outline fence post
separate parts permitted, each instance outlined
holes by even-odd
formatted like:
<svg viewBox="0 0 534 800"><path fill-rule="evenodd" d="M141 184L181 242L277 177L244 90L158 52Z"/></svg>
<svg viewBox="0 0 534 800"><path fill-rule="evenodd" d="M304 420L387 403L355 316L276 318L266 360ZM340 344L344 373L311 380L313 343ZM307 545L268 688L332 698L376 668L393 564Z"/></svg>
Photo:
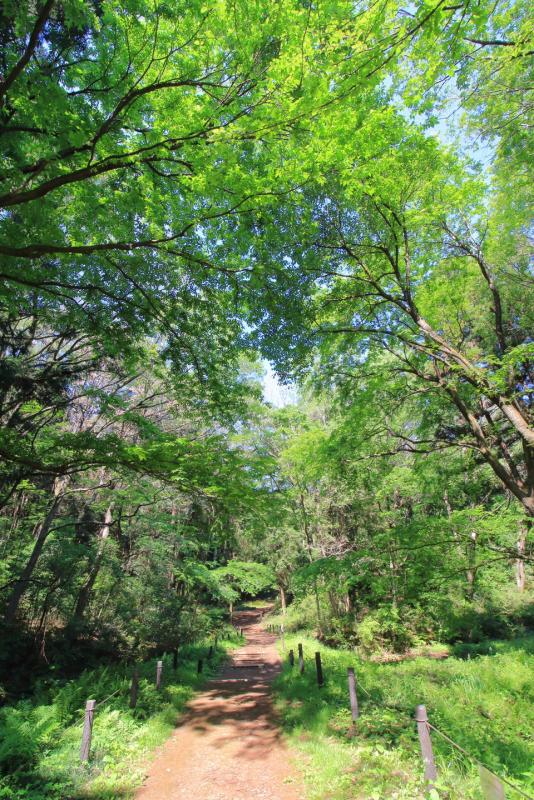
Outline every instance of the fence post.
<svg viewBox="0 0 534 800"><path fill-rule="evenodd" d="M173 662L172 666L174 671L178 670L177 669L178 663L178 650L176 647L173 651Z"/></svg>
<svg viewBox="0 0 534 800"><path fill-rule="evenodd" d="M84 722L80 754L80 761L85 762L89 760L92 732L94 712L96 704L96 700L88 700L86 702Z"/></svg>
<svg viewBox="0 0 534 800"><path fill-rule="evenodd" d="M139 673L137 667L133 670L130 689L130 694L129 706L132 710L136 707L137 701L139 682Z"/></svg>
<svg viewBox="0 0 534 800"><path fill-rule="evenodd" d="M294 657L294 653L293 649L290 649L289 654L289 663L291 668L295 667L294 666L295 661Z"/></svg>
<svg viewBox="0 0 534 800"><path fill-rule="evenodd" d="M156 670L156 690L160 690L161 688L162 677L163 665L163 661L159 660L161 661L157 661Z"/></svg>
<svg viewBox="0 0 534 800"><path fill-rule="evenodd" d="M303 674L304 670L304 662L303 651L303 647L301 643L299 643L298 646L298 650L299 670L300 674Z"/></svg>
<svg viewBox="0 0 534 800"><path fill-rule="evenodd" d="M359 715L359 711L356 688L356 680L354 668L348 668L348 682L350 703L351 707L351 712L353 724L358 719Z"/></svg>
<svg viewBox="0 0 534 800"><path fill-rule="evenodd" d="M197 674L201 674L203 670L203 662L201 658L199 660L198 658L197 670Z"/></svg>
<svg viewBox="0 0 534 800"><path fill-rule="evenodd" d="M321 655L318 650L315 654L315 658L317 677L317 682L319 687L324 687L324 678L322 668L321 659Z"/></svg>
<svg viewBox="0 0 534 800"><path fill-rule="evenodd" d="M428 724L428 719L425 705L418 705L416 711L415 717L417 724L420 745L424 766L424 773L426 778L430 785L437 778L437 774Z"/></svg>

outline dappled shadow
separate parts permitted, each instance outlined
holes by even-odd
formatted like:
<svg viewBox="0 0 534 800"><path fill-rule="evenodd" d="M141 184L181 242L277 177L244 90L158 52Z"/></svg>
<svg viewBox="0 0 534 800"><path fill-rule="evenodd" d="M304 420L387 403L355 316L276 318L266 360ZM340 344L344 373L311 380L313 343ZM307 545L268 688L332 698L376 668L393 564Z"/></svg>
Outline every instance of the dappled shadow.
<svg viewBox="0 0 534 800"><path fill-rule="evenodd" d="M225 733L214 740L217 745L222 746L232 741L242 743L237 755L246 760L262 759L281 737L279 721L274 712L270 697L271 683L280 671L280 664L275 654L266 656L264 648L273 644L275 637L264 630L260 625L262 614L258 609L250 608L233 615L237 626L243 628L246 644L236 652L223 670L221 675L209 683L206 691L192 702L177 724L179 728L189 727L198 733L206 733L211 729L224 727Z"/></svg>
<svg viewBox="0 0 534 800"><path fill-rule="evenodd" d="M507 640L485 640L475 643L458 643L453 646L451 651L454 656L461 659L469 659L481 656L506 653L523 652L530 654L534 654L534 636L526 636Z"/></svg>
<svg viewBox="0 0 534 800"><path fill-rule="evenodd" d="M56 726L62 694L56 693L50 701L45 694L42 700L23 716L10 715L11 727L4 720L0 734L4 747L0 790L12 792L5 797L22 797L34 800L108 800L132 797L140 778L126 770L117 770L112 754L116 753L113 731L118 729L136 737L150 719L158 717L158 723L171 731L177 716L195 693L226 659L226 651L214 647L211 657L207 659L207 646L203 644L182 646L177 669L173 669L172 655L163 656L163 685L160 692L154 687L155 661L144 662L136 666L140 677L137 709L129 709L131 665L119 665L110 673L104 668L95 675L89 673L81 695L76 686L71 693L65 685L62 712L65 718L54 739L50 736L40 749L35 744L41 720L50 718ZM98 700L94 723L90 759L83 767L79 760L83 704L80 699L89 696ZM129 754L125 740L123 749L119 748L118 763ZM197 675L197 662L201 656L204 660L204 672ZM11 756L4 746L9 740L16 745Z"/></svg>
<svg viewBox="0 0 534 800"><path fill-rule="evenodd" d="M191 709L180 722L180 727L189 727L195 732L204 734L216 728L224 728L224 734L215 737L214 741L217 746L222 746L232 741L240 745L237 755L247 760L262 759L281 737L277 719L274 715L268 693L269 683L259 680L251 680L246 683L241 679L237 680L230 679L229 684L221 682L193 703Z"/></svg>
<svg viewBox="0 0 534 800"><path fill-rule="evenodd" d="M499 723L497 717L485 710L485 704L491 704L490 695L477 694L476 679L470 674L456 674L445 665L443 670L435 670L427 662L418 677L412 663L410 675L402 675L399 664L366 664L360 675L363 685L358 680L358 698L360 715L356 725L352 724L349 701L345 660L336 656L326 657L325 686L318 689L313 661L306 652L306 669L302 676L295 667L291 670L287 664L276 683L276 694L281 702L282 727L286 732L298 731L303 738L327 732L331 738L367 742L373 745L403 748L418 754L418 743L414 715L415 707L420 701L425 685L438 685L444 697L450 696L450 691L455 684L468 684L473 681L473 693L469 711L472 722L458 726L458 721L466 711L459 701L443 702L438 710L426 705L436 727L454 739L474 757L491 764L499 773L508 774L519 784L533 756L529 738L521 719L516 719L511 736L508 722ZM499 647L500 643L492 643L498 652L533 652L533 639L506 643L510 647ZM451 763L451 745L433 733L435 754L445 763ZM493 677L493 690L509 695L513 704L515 690L500 685L499 675ZM392 692L397 683L401 690ZM463 761L456 753L455 760ZM421 666L428 659L420 659ZM407 680L413 685L408 690Z"/></svg>
<svg viewBox="0 0 534 800"><path fill-rule="evenodd" d="M153 764L145 785L136 796L140 800L183 800L198 796L228 800L236 798L269 798L273 800L294 800L303 796L293 778L287 781L289 769L278 717L272 705L272 682L281 669L273 635L264 630L261 623L263 609L250 608L234 614L234 623L243 630L245 644L237 650L218 676L208 683L205 691L191 701L177 724L176 731Z"/></svg>
<svg viewBox="0 0 534 800"><path fill-rule="evenodd" d="M111 789L91 790L84 792L66 794L62 800L120 800L120 798L132 798L132 787L119 788L115 787Z"/></svg>
<svg viewBox="0 0 534 800"><path fill-rule="evenodd" d="M63 775L58 775L56 782L54 775L48 774L44 775L37 772L27 774L27 780L20 779L19 787L13 791L20 792L20 797L29 798L33 800L48 800L61 797L61 800L120 800L120 798L131 798L133 790L132 785L120 787L94 789L90 787L83 787L83 779L80 779L80 786L62 790L60 796L58 793L59 787L62 783ZM17 797L19 794L9 795L9 797Z"/></svg>

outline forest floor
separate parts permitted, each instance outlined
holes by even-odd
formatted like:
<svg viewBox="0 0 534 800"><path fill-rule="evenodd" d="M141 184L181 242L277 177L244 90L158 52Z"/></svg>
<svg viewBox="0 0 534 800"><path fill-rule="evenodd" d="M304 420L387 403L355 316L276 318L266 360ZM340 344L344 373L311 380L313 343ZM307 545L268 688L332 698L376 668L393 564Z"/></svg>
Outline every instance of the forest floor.
<svg viewBox="0 0 534 800"><path fill-rule="evenodd" d="M282 738L280 726L273 707L270 685L281 669L275 637L263 629L259 610L248 610L235 615L234 623L242 628L247 644L236 651L219 676L208 684L207 690L198 695L190 702L175 731L156 756L144 785L135 796L137 800L189 800L194 797L201 797L205 800L302 800L304 793L300 778Z"/></svg>
<svg viewBox="0 0 534 800"><path fill-rule="evenodd" d="M425 702L432 723L458 743L474 757L534 798L534 685L532 680L534 663L534 636L459 647L463 657L451 653L445 660L428 657L411 658L400 662L384 663L358 658L354 650L328 648L304 631L286 632L284 644L278 641L281 654L303 645L305 668L302 676L296 666L291 668L286 657L283 669L273 683L273 697L289 747L297 752L307 800L425 800L427 796L414 717L415 705ZM475 760L465 758L434 732L432 738L439 779L432 798L454 800L483 800L478 768ZM353 667L356 671L360 716L356 725L352 724L347 685L347 667ZM325 684L321 689L317 685L314 654L317 650L321 653ZM506 798L520 800L520 794L506 787Z"/></svg>

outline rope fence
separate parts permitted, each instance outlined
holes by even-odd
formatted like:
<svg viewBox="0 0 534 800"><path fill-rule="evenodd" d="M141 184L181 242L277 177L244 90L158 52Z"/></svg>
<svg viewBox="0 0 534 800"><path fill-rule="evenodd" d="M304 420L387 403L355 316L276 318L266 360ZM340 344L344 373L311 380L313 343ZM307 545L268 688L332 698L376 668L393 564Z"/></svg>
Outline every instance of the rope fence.
<svg viewBox="0 0 534 800"><path fill-rule="evenodd" d="M416 711L415 716L425 777L429 790L437 779L437 770L432 746L431 731L440 737L478 767L482 792L486 800L505 800L505 785L526 800L534 800L532 796L506 778L499 775L430 722L424 705L418 705ZM397 712L401 711L398 706L394 706L383 701L377 701L372 695L357 679L355 668L349 667L347 671L349 699L353 724L360 718L360 710L358 702L358 692L362 692L372 704ZM315 658L318 686L321 687L326 683L321 661L320 651L316 651ZM300 642L298 646L299 660L299 675L304 674L304 656L303 647ZM289 663L291 670L295 663L294 650L289 650Z"/></svg>
<svg viewBox="0 0 534 800"><path fill-rule="evenodd" d="M531 795L528 794L505 778L498 775L486 765L468 752L446 734L436 727L427 721L428 727L445 740L452 746L473 762L477 764L480 770L483 770L497 780L507 785L520 795L528 800L534 800ZM495 795L489 795L491 798Z"/></svg>
<svg viewBox="0 0 534 800"><path fill-rule="evenodd" d="M80 760L82 764L88 762L90 758L93 727L95 712L105 706L115 696L124 691L124 687L120 686L113 693L98 702L93 699L86 700L85 707L78 712L83 715L83 725L80 752ZM139 667L135 666L132 671L131 681L128 691L130 709L135 709L138 697L140 676ZM156 661L154 684L156 690L161 691L163 683L163 669L164 663L161 659ZM214 638L214 643L207 647L206 660L210 662L219 642L220 631L215 631ZM177 670L178 663L178 649L176 648L171 652L173 672ZM197 667L197 675L203 672L203 659L199 657ZM242 630L235 629L239 636L243 635Z"/></svg>

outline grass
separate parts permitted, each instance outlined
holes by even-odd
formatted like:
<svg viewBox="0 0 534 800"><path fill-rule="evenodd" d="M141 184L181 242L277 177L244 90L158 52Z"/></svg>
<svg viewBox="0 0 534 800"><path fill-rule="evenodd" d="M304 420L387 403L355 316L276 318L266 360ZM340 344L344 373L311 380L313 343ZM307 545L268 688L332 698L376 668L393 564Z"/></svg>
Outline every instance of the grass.
<svg viewBox="0 0 534 800"><path fill-rule="evenodd" d="M471 658L452 657L441 661L421 657L399 663L381 664L358 659L352 651L326 648L311 637L286 635L284 670L275 683L275 699L289 742L298 750L308 789L308 800L413 800L426 797L414 717L415 707L422 702L426 705L430 721L488 767L534 796L534 638L492 644L490 654L477 656L475 651L467 653ZM482 800L477 767L433 733L434 751L438 768L438 783L431 797L452 800ZM355 668L359 686L360 719L352 729L346 676L349 665ZM289 669L287 654L290 648L297 652L298 641L303 643L305 656L305 673L301 677L296 667ZM327 685L319 689L316 683L314 656L315 651L320 652ZM519 794L507 788L505 797L515 800Z"/></svg>
<svg viewBox="0 0 534 800"><path fill-rule="evenodd" d="M141 783L153 751L169 737L185 704L205 683L226 657L226 652L243 642L241 638L229 632L226 639L220 640L211 660L207 661L207 643L181 647L177 672L172 670L172 655L164 657L162 691L156 691L154 683L156 660L141 664L138 702L135 711L128 708L131 667L119 665L88 671L71 681L40 686L33 697L0 710L0 799L8 800L128 800ZM87 765L80 765L79 756L85 700L97 699L90 760ZM201 675L197 675L197 662L202 656L205 668Z"/></svg>
<svg viewBox="0 0 534 800"><path fill-rule="evenodd" d="M260 599L252 599L239 604L236 609L236 611L241 611L263 609L267 608L272 606L273 602L272 600Z"/></svg>

